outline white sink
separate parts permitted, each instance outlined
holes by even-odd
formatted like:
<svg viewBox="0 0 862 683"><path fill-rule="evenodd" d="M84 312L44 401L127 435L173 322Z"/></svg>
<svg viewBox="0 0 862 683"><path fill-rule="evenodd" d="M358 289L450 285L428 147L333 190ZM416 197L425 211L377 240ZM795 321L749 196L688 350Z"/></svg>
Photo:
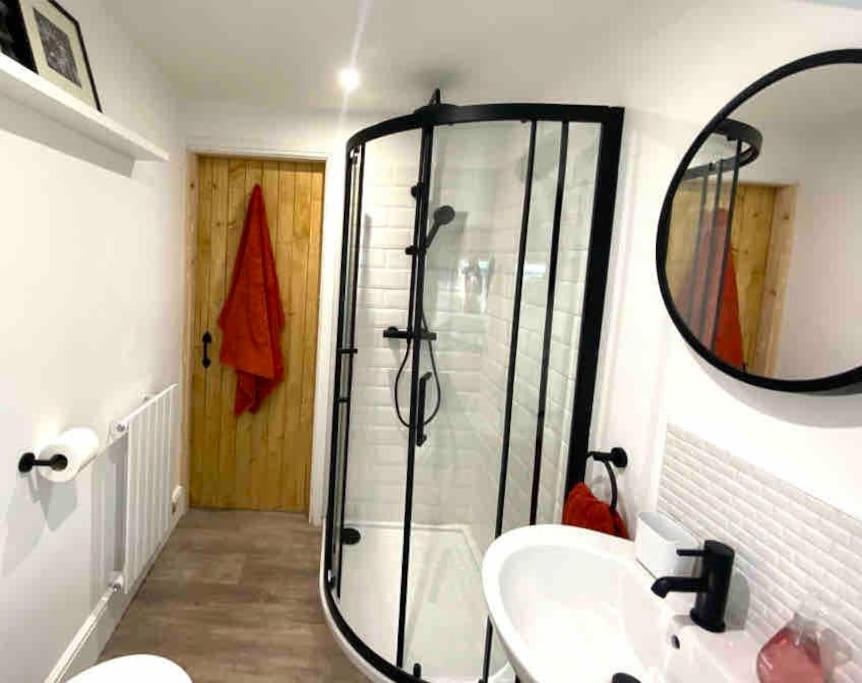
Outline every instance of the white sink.
<svg viewBox="0 0 862 683"><path fill-rule="evenodd" d="M755 661L758 646L742 631L728 631L722 634L712 634L694 625L688 615L694 595L672 594L663 600L650 592L653 577L636 561L632 542L573 527L554 525L525 527L504 534L493 543L485 555L482 569L483 587L490 618L514 668L522 683L611 683L614 673L627 673L643 683L723 683L727 681L756 682Z"/></svg>

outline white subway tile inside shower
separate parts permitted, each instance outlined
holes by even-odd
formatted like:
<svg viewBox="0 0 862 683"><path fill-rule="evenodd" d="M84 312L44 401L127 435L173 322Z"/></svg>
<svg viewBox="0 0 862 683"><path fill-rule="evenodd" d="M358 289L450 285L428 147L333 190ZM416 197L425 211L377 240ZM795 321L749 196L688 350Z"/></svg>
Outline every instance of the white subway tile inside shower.
<svg viewBox="0 0 862 683"><path fill-rule="evenodd" d="M470 148L437 162L430 208L449 203L457 212L454 223L440 230L428 258L425 293L428 323L438 336L435 346L443 396L440 413L428 429L430 442L418 451L414 494L414 522L463 525L481 551L492 541L500 470L501 438L523 194L528 124L501 137L493 132L470 142ZM416 167L399 159L401 153L416 155L415 148L376 158L370 146L366 166L365 214L357 311L356 341L368 363L354 374L353 421L368 428L354 431L350 444L347 519L397 522L403 519L403 482L407 431L396 422L393 404L394 381L405 343L385 340L381 334L388 325L406 326L410 260L403 250L412 240L413 200L409 190L416 179ZM549 227L553 219L559 125L547 125L539 133L513 407L505 529L526 522L529 508L547 281ZM593 166L576 169L571 153L566 192L575 193L564 205L550 368L540 496L540 521L552 521L558 514L579 328L589 215L580 197L579 172L592 178ZM481 301L468 300L463 269L474 259L486 267ZM405 369L400 394L405 411L409 409L409 369ZM594 143L592 132L586 130L584 150ZM578 148L575 127L569 151Z"/></svg>

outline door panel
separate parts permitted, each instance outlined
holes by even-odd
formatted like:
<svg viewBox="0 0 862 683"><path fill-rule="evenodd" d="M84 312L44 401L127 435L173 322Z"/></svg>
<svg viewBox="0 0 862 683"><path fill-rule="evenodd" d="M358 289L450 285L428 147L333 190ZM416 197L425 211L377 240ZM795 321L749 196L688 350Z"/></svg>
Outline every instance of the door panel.
<svg viewBox="0 0 862 683"><path fill-rule="evenodd" d="M322 163L270 161L201 156L198 161L198 207L194 315L190 495L192 505L225 508L305 511L308 507L316 349L324 167ZM218 359L223 335L216 321L227 295L251 192L256 183L262 186L286 321L281 340L286 376L256 414L232 415L236 376L235 369L221 365ZM212 364L204 370L202 337L208 330L213 337L208 352Z"/></svg>

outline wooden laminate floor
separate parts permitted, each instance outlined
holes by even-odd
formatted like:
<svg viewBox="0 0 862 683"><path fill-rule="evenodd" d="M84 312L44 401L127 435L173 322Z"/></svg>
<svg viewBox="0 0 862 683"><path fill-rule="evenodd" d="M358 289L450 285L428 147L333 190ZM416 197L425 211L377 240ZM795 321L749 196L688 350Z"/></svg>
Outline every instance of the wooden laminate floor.
<svg viewBox="0 0 862 683"><path fill-rule="evenodd" d="M150 653L164 656L180 664L196 683L330 682L349 683L365 680L343 655L325 623L317 590L320 530L310 526L302 515L270 512L191 510L180 522L102 654L102 659L137 653Z"/></svg>

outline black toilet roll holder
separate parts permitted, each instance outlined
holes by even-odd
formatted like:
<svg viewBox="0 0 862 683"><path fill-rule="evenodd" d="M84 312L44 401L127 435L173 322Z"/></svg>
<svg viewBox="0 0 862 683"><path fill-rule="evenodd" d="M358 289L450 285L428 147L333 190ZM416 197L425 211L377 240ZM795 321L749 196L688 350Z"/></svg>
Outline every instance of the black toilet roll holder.
<svg viewBox="0 0 862 683"><path fill-rule="evenodd" d="M27 452L22 454L18 462L18 471L22 473L28 473L35 467L48 467L55 471L60 471L65 470L68 465L68 460L67 456L61 453L56 453L49 459L38 459L33 452Z"/></svg>

